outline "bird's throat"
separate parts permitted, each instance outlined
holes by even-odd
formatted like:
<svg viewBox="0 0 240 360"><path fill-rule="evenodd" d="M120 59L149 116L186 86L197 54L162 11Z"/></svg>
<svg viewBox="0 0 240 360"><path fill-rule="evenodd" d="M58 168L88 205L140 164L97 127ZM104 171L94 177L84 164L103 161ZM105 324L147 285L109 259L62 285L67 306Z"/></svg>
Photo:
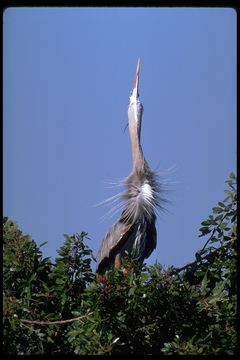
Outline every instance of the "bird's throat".
<svg viewBox="0 0 240 360"><path fill-rule="evenodd" d="M144 159L143 156L143 152L141 147L140 138L140 129L138 128L136 123L129 123L129 131L131 143L132 151L132 158L133 168L137 168L141 165L142 165Z"/></svg>

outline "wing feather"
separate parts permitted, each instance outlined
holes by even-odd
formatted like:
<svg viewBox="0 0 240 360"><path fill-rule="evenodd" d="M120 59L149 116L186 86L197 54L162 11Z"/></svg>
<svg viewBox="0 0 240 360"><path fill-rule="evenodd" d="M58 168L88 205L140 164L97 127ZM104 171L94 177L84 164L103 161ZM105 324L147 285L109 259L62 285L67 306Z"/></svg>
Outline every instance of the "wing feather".
<svg viewBox="0 0 240 360"><path fill-rule="evenodd" d="M107 270L113 266L116 256L119 255L122 257L126 255L126 251L134 259L143 261L144 259L149 257L156 246L156 238L155 217L150 223L146 216L132 224L127 224L123 222L123 217L121 217L116 223L112 225L103 240L97 255L97 272L102 272Z"/></svg>

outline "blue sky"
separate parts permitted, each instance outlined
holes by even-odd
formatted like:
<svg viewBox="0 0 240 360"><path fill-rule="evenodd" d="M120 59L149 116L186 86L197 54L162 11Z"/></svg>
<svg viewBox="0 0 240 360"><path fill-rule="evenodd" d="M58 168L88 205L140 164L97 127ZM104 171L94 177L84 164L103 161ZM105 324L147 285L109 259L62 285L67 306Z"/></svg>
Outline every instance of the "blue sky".
<svg viewBox="0 0 240 360"><path fill-rule="evenodd" d="M167 211L159 213L157 222L158 246L146 262L152 265L156 260L165 266L171 265L182 266L194 259L195 252L202 247L207 239L198 237L201 222L207 218L213 206L224 198L225 181L231 171L236 171L236 12L229 8L6 8L3 22L3 213L17 222L23 233L29 233L38 244L49 241L42 249L44 256L57 257L56 251L63 243L63 235L86 231L91 239L88 244L96 254L102 238L117 216L103 218L111 207L95 206L121 190L109 184L127 176L131 170L131 157L128 130L124 131L127 121L128 100L133 81L137 58L141 57L140 80L140 98L144 107L142 130L142 146L148 163L162 174L162 180L169 190L164 196L172 202L166 206Z"/></svg>

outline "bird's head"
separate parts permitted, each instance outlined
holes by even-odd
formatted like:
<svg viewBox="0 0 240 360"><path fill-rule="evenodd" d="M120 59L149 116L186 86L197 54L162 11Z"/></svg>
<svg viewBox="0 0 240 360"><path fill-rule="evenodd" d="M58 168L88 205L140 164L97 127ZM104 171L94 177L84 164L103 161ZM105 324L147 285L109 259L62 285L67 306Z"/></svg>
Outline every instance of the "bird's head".
<svg viewBox="0 0 240 360"><path fill-rule="evenodd" d="M141 119L143 108L139 98L139 75L140 63L140 59L138 59L135 75L133 86L129 100L129 107L128 111L129 115L129 122L131 122L131 121L136 124L140 127Z"/></svg>

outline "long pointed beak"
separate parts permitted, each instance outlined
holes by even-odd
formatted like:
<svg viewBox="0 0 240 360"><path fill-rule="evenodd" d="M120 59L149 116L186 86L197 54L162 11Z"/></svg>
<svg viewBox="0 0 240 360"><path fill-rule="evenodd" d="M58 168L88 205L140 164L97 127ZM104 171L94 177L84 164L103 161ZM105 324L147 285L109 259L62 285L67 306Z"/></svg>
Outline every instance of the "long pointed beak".
<svg viewBox="0 0 240 360"><path fill-rule="evenodd" d="M134 103L139 102L139 76L140 62L140 58L138 58L138 60L135 75L133 86L133 88L130 97L130 105Z"/></svg>
<svg viewBox="0 0 240 360"><path fill-rule="evenodd" d="M138 60L136 70L135 77L133 85L133 89L137 88L135 89L137 89L137 94L138 94L139 78L140 61L140 58L138 58Z"/></svg>

